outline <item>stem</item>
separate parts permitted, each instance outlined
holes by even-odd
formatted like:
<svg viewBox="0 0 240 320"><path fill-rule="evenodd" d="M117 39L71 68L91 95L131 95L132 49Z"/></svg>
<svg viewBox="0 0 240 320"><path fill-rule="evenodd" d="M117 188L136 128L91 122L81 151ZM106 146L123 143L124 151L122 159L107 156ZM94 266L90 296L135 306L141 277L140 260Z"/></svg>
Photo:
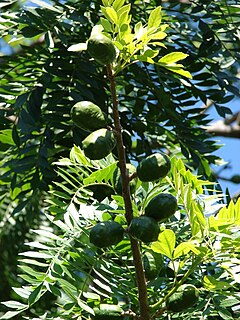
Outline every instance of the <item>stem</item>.
<svg viewBox="0 0 240 320"><path fill-rule="evenodd" d="M178 289L180 285L182 285L185 281L190 275L192 273L193 273L197 265L198 266L202 260L202 259L201 255L200 257L197 257L195 261L193 261L191 266L188 270L184 275L181 280L177 283L177 285L172 288L168 293L168 294L164 296L165 297L159 300L159 301L152 305L151 306L152 308L156 308L160 307L163 303L164 302ZM158 313L157 312L153 315L154 316L156 316L154 315Z"/></svg>
<svg viewBox="0 0 240 320"><path fill-rule="evenodd" d="M120 170L122 179L122 193L124 201L125 207L125 215L129 226L133 217L133 212L130 192L129 183L129 177L128 172L126 166L126 157L124 143L123 145L122 130L118 109L118 101L116 89L116 83L115 78L110 65L107 65L107 72L108 78L110 82L110 88L112 97L113 115L114 124L115 130L115 135L117 146L119 165ZM148 303L147 289L144 271L141 256L141 254L138 241L130 237L132 253L135 267L137 284L140 309L140 320L150 320L149 304Z"/></svg>

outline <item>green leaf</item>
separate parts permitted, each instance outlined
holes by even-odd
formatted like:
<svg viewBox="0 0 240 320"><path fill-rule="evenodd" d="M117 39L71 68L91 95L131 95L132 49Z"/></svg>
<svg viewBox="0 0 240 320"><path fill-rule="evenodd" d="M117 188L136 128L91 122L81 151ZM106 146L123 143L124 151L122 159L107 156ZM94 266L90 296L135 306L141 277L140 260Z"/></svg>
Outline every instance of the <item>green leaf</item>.
<svg viewBox="0 0 240 320"><path fill-rule="evenodd" d="M19 259L18 261L22 263L29 264L42 267L48 267L48 263L39 262L39 261L32 259Z"/></svg>
<svg viewBox="0 0 240 320"><path fill-rule="evenodd" d="M180 257L181 256L186 255L191 251L195 253L196 255L200 254L200 252L196 247L193 242L189 241L185 242L180 243L175 249L174 252L174 259L176 259Z"/></svg>
<svg viewBox="0 0 240 320"><path fill-rule="evenodd" d="M171 230L167 229L160 233L160 234L157 241L152 243L152 245L151 247L154 252L162 253L163 254L172 260L173 260L173 252L175 247L176 239L175 233Z"/></svg>
<svg viewBox="0 0 240 320"><path fill-rule="evenodd" d="M54 42L50 31L48 31L45 35L45 40L48 48L54 48Z"/></svg>
<svg viewBox="0 0 240 320"><path fill-rule="evenodd" d="M20 288L14 287L12 288L14 292L22 298L27 299L28 299L29 296L31 292L30 292L28 287Z"/></svg>
<svg viewBox="0 0 240 320"><path fill-rule="evenodd" d="M51 258L53 257L49 254L40 252L31 251L27 251L27 252L20 253L19 255L22 255L28 257L39 258L46 259Z"/></svg>
<svg viewBox="0 0 240 320"><path fill-rule="evenodd" d="M218 310L217 311L221 318L221 319L226 320L234 320L233 316L232 316L231 312L230 312L224 308L218 308Z"/></svg>
<svg viewBox="0 0 240 320"><path fill-rule="evenodd" d="M87 50L87 43L79 43L77 44L72 45L66 50L70 51L75 52L80 52L86 50Z"/></svg>
<svg viewBox="0 0 240 320"><path fill-rule="evenodd" d="M29 305L33 305L34 303L38 301L43 294L44 293L43 290L43 283L42 283L33 290L35 291L32 291L28 298Z"/></svg>
<svg viewBox="0 0 240 320"><path fill-rule="evenodd" d="M4 302L1 302L1 304L2 304L9 308L14 309L22 309L26 307L28 307L28 305L26 305L17 301L8 301Z"/></svg>
<svg viewBox="0 0 240 320"><path fill-rule="evenodd" d="M26 26L28 27L23 27L25 28L21 29L21 31L24 37L29 38L35 37L36 36L44 32L43 30L34 28L35 27Z"/></svg>
<svg viewBox="0 0 240 320"><path fill-rule="evenodd" d="M115 0L112 5L114 9L116 12L124 5L125 1L126 0Z"/></svg>
<svg viewBox="0 0 240 320"><path fill-rule="evenodd" d="M110 6L110 4L109 0L102 0L102 2L105 7Z"/></svg>
<svg viewBox="0 0 240 320"><path fill-rule="evenodd" d="M211 276L204 276L203 282L204 286L204 288L210 291L219 291L226 290L231 286L228 282L222 281L220 281Z"/></svg>
<svg viewBox="0 0 240 320"><path fill-rule="evenodd" d="M106 12L111 21L117 25L118 25L118 15L116 11L115 12L114 8L110 7L106 7Z"/></svg>
<svg viewBox="0 0 240 320"><path fill-rule="evenodd" d="M189 54L185 54L181 52L172 52L174 53L170 53L166 55L161 58L160 58L158 62L162 64L167 64L167 65L176 63L177 62L180 60L181 60L185 59L188 55Z"/></svg>
<svg viewBox="0 0 240 320"><path fill-rule="evenodd" d="M58 297L61 297L62 295L60 290L56 287L50 283L45 282L46 289L53 294Z"/></svg>
<svg viewBox="0 0 240 320"><path fill-rule="evenodd" d="M157 32L148 36L149 41L156 40L161 40L163 39L168 35L164 32L160 31L158 32Z"/></svg>
<svg viewBox="0 0 240 320"><path fill-rule="evenodd" d="M124 24L129 24L131 16L129 14L131 8L131 4L126 4L128 5L125 5L119 9L117 13L118 17L118 25L120 26Z"/></svg>
<svg viewBox="0 0 240 320"><path fill-rule="evenodd" d="M144 29L141 21L140 21L135 25L134 29L135 37L137 40L141 39L141 38L144 33L145 29Z"/></svg>
<svg viewBox="0 0 240 320"><path fill-rule="evenodd" d="M109 20L106 19L102 17L100 18L101 24L106 32L110 32L114 31L112 29L112 25L109 21Z"/></svg>
<svg viewBox="0 0 240 320"><path fill-rule="evenodd" d="M101 169L98 170L89 175L89 177L85 178L83 181L84 185L87 185L95 182L99 182L99 183L103 181L107 182L112 176L113 173L116 168L117 164L117 162L114 163L110 165L105 168Z"/></svg>
<svg viewBox="0 0 240 320"><path fill-rule="evenodd" d="M38 279L39 280L43 280L45 276L45 273L37 271L31 268L31 267L20 265L19 268L21 269L26 273Z"/></svg>
<svg viewBox="0 0 240 320"><path fill-rule="evenodd" d="M85 165L91 165L90 161L87 159L81 149L75 145L74 146L71 150L70 155L70 159L75 162L75 161L80 164Z"/></svg>
<svg viewBox="0 0 240 320"><path fill-rule="evenodd" d="M6 130L1 130L0 133L0 142L6 144L11 145L15 145L15 144L12 137L12 130L10 129L4 129Z"/></svg>
<svg viewBox="0 0 240 320"><path fill-rule="evenodd" d="M26 308L16 311L9 311L4 314L0 317L0 319L10 319L14 317L22 312L28 308L26 306Z"/></svg>
<svg viewBox="0 0 240 320"><path fill-rule="evenodd" d="M172 67L165 65L167 66L163 66L167 69L173 72L181 75L187 78L192 79L192 74L191 76L190 72L187 71L182 69L183 68L176 67Z"/></svg>
<svg viewBox="0 0 240 320"><path fill-rule="evenodd" d="M161 17L162 19L161 12L161 6L156 7L154 10L151 11L148 21L148 26L147 24L148 30L152 28L158 28L161 23Z"/></svg>
<svg viewBox="0 0 240 320"><path fill-rule="evenodd" d="M81 308L88 313L93 314L91 315L95 315L94 310L83 301L79 299L78 300L78 304L80 308Z"/></svg>

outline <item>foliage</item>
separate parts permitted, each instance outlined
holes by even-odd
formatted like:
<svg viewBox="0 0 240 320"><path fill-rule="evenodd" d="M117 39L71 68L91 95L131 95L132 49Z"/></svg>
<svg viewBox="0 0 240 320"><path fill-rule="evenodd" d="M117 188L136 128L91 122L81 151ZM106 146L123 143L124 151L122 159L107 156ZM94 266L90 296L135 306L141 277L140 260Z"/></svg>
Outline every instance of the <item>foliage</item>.
<svg viewBox="0 0 240 320"><path fill-rule="evenodd" d="M43 226L38 230L34 230L37 236L34 242L26 243L30 249L20 254L20 264L21 276L27 284L20 288L15 288L16 293L25 298L25 303L10 301L3 303L11 310L1 319L7 319L29 308L34 314L49 319L59 316L70 320L74 315L86 319L101 302L115 304L118 300L126 315L129 308L137 313L137 295L133 264L128 235L116 246L100 250L89 242L89 232L96 221L105 221L113 219L119 222L126 228L122 197L117 195L98 203L87 190L88 183L94 182L112 184L113 170L116 163L110 155L108 161L100 160L89 163L79 148L74 147L71 152L71 159L63 159L58 163L60 174L66 177L65 184L59 184L58 190L53 190L48 200L49 206L45 216L58 228L57 236L53 230ZM162 254L163 262L157 278L148 282L148 291L151 298L152 313L157 315L170 295L183 283L192 283L199 288L201 298L197 306L188 310L188 319L198 318L202 315L219 315L224 319L231 319L239 317L233 311L235 305L239 304L239 298L236 292L239 285L239 276L237 272L237 266L240 262L235 253L239 248L239 237L240 213L240 202L222 207L216 216L205 216L215 210L214 206L219 200L219 196L209 196L206 190L211 190L212 184L198 178L185 168L182 160L172 157L172 172L160 183L141 183L133 199L132 198L135 215L139 215L143 201L152 197L154 193L164 189L174 194L178 199L179 210L177 215L161 226L162 231L157 241L150 246L141 244L142 253L150 251ZM58 310L46 310L41 314L33 308L34 304L48 292L54 294L58 306ZM85 167L93 169L93 173L87 178L82 177L76 185L76 176L80 178ZM179 313L178 319L186 319L186 313ZM161 319L168 318L164 308ZM85 199L83 199L83 190L86 190ZM103 176L103 170L109 173ZM58 219L61 211L62 220ZM216 302L221 298L221 303Z"/></svg>
<svg viewBox="0 0 240 320"><path fill-rule="evenodd" d="M89 312L93 305L98 304L99 298L89 293L82 300L81 283L85 285L94 278L88 268L91 264L97 274L97 294L106 298L109 294L109 287L101 287L112 282L113 274L119 276L110 288L117 295L117 284L132 302L137 301L133 267L127 260L131 254L127 236L122 248L102 252L102 261L97 251L86 242L83 250L78 236L87 234L90 226L94 223L88 216L80 222L77 213L92 209L91 191L86 187L96 183L110 185L117 161L110 157L93 163L85 158L78 147L74 147L68 160L69 151L74 143L81 147L86 133L73 125L70 118L70 110L77 101L86 100L94 102L105 112L111 115L112 111L108 85L103 68L89 59L88 51L79 53L68 49L80 42L85 43L95 25L100 21L105 33L110 34L119 50L118 63L114 66L117 77L121 122L127 140L128 160L138 161L156 150L163 149L173 156L173 170L166 184L152 188L151 184L139 184L139 196L133 206L136 216L142 199L149 200L160 190L166 190L168 183L172 191L180 200L180 214L189 215L189 224L187 219L171 222L176 239L168 228L161 234L172 237L171 251L162 253L165 257L165 269L175 270L173 280L184 275L174 262L182 255L174 257L175 241L183 240L183 245L178 250L188 256L184 267L190 267L193 282L205 272L204 284L210 293L203 290L202 298L207 298L205 315L217 313L224 318L230 317L226 309L237 304L233 291L239 280L232 266L235 262L233 251L238 242L238 234L234 236L230 227L237 222L237 206L232 203L225 212L234 221L224 221L220 213L217 219L203 217L203 213L209 214L212 208L208 206L206 191L209 198L222 201L215 193L215 186L210 190L205 190L206 177L211 178L209 164L218 160L212 153L217 147L203 128L208 122L198 102L206 103L207 99L213 100L217 110L222 117L231 111L223 105L239 93L235 86L238 54L237 47L237 23L239 8L234 1L220 1L216 3L199 1L189 4L174 2L163 4L161 9L156 1L145 2L129 1L125 6L123 1L104 1L101 7L99 1L78 2L70 0L45 2L33 0L34 6L22 6L16 1L5 2L0 16L2 37L11 47L11 55L1 55L0 118L0 141L1 183L0 198L2 270L4 275L1 288L1 297L15 299L17 294L23 297L22 305L17 302L5 302L6 308L12 308L16 318L19 309L27 309L30 305L32 313L38 315L38 307L49 311L48 319L52 319L63 310L69 318L76 312ZM122 197L114 195L112 200L115 205L103 203L105 209L96 212L105 219L109 218L109 209L124 224ZM16 276L16 253L23 250L23 242L29 240L32 249L22 265L23 275L20 280ZM222 243L222 248L214 254L203 252L201 240L208 247ZM149 288L156 306L159 293L159 284L156 280ZM62 308L50 311L48 292L53 294ZM164 299L172 284L163 271L164 290L160 293ZM183 161L189 167L205 177L201 180L184 169ZM130 271L126 274L120 273L119 259ZM225 282L229 283L228 275L233 279L225 297ZM197 245L188 238L189 225ZM209 232L207 240L203 240L203 229ZM87 268L81 275L75 273L83 266ZM216 278L223 282L221 289L217 285ZM13 285L18 286L12 294L9 287ZM48 214L43 214L47 205L46 198L49 204ZM42 304L41 296L46 296L46 304ZM28 233L30 228L43 230ZM222 257L226 257L225 266L221 265ZM194 316L200 315L200 309L196 309ZM89 203L90 198L91 206L86 208L83 203ZM182 159L175 163L175 156ZM74 242L80 247L75 249ZM52 197L47 196L50 190Z"/></svg>

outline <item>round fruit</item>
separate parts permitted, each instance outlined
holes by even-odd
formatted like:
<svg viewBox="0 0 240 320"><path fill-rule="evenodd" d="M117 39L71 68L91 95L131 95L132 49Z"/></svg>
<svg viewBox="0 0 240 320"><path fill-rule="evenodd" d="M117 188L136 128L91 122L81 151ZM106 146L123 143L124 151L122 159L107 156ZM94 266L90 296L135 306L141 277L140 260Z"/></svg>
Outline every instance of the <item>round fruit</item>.
<svg viewBox="0 0 240 320"><path fill-rule="evenodd" d="M164 221L170 217L176 212L177 208L178 207L176 198L172 195L168 193L161 193L150 200L145 209L145 215L153 218L159 222L163 222Z"/></svg>
<svg viewBox="0 0 240 320"><path fill-rule="evenodd" d="M123 316L121 316L122 310L118 305L114 305L102 304L98 307L100 308L94 308L95 316L91 319L98 320L119 320L123 319Z"/></svg>
<svg viewBox="0 0 240 320"><path fill-rule="evenodd" d="M117 194L122 195L122 179L120 169L121 168L117 167L114 172L113 175L113 185L115 190ZM137 179L133 179L129 182L130 192L130 193L134 193L136 191ZM126 166L128 171L128 175L131 176L134 172L135 174L136 170L135 166L129 163L127 163Z"/></svg>
<svg viewBox="0 0 240 320"><path fill-rule="evenodd" d="M163 265L163 259L161 254L159 253L157 253L148 251L144 253L143 258L143 263L145 274L147 280L152 280L156 278L159 274L160 270Z"/></svg>
<svg viewBox="0 0 240 320"><path fill-rule="evenodd" d="M190 307L194 306L197 302L199 298L199 292L197 288L193 285L189 284L184 284L179 287L175 293L171 296L169 298L166 303L166 306L169 311L176 312L180 312Z"/></svg>
<svg viewBox="0 0 240 320"><path fill-rule="evenodd" d="M93 160L97 160L106 157L112 150L115 146L115 140L113 132L106 129L100 129L93 132L84 139L82 143L82 147L86 156L91 159Z"/></svg>
<svg viewBox="0 0 240 320"><path fill-rule="evenodd" d="M87 43L87 49L89 53L98 63L102 65L106 65L110 64L115 60L116 56L116 52L115 47L112 41L106 36L101 33L91 36Z"/></svg>
<svg viewBox="0 0 240 320"><path fill-rule="evenodd" d="M140 162L137 168L137 173L140 180L144 182L148 182L157 180L163 178L169 173L171 166L170 160L169 159L167 155L160 153L156 153L147 157Z"/></svg>
<svg viewBox="0 0 240 320"><path fill-rule="evenodd" d="M124 231L123 227L118 223L114 221L104 221L98 223L91 229L90 234L90 242L96 246L102 248L117 244L118 243L123 239Z"/></svg>
<svg viewBox="0 0 240 320"><path fill-rule="evenodd" d="M93 198L100 202L104 200L105 198L109 197L114 194L114 192L113 188L109 185L108 184L94 183L96 184L91 184L86 186L86 188L93 192Z"/></svg>
<svg viewBox="0 0 240 320"><path fill-rule="evenodd" d="M83 101L76 103L72 108L70 113L71 115L72 120L74 124L83 130L90 132L94 131L101 128L105 127L107 122L107 117L105 113L96 105L93 103L89 101Z"/></svg>
<svg viewBox="0 0 240 320"><path fill-rule="evenodd" d="M130 224L129 229L129 233L132 237L137 239L145 243L150 243L148 242L156 241L160 232L160 229L158 224L154 218L144 216L140 216L140 217L133 218Z"/></svg>

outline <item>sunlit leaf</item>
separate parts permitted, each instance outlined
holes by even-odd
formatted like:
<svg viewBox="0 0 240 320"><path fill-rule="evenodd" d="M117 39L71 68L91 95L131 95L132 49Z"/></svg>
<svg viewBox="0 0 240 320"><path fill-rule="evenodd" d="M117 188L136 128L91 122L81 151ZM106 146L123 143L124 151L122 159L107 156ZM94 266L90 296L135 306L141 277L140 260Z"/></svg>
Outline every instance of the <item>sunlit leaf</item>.
<svg viewBox="0 0 240 320"><path fill-rule="evenodd" d="M148 21L148 26L147 24L148 30L152 28L158 28L161 22L161 6L159 6L157 7L151 11Z"/></svg>
<svg viewBox="0 0 240 320"><path fill-rule="evenodd" d="M160 63L169 65L177 62L180 60L186 59L185 58L189 55L181 52L172 52L174 53L170 53L164 56L157 61Z"/></svg>
<svg viewBox="0 0 240 320"><path fill-rule="evenodd" d="M176 239L175 233L172 230L168 229L167 229L160 233L160 234L157 241L153 242L151 247L154 252L162 253L163 254L168 257L168 258L173 259L173 252L175 247Z"/></svg>
<svg viewBox="0 0 240 320"><path fill-rule="evenodd" d="M175 249L174 252L174 259L176 259L180 257L181 256L186 255L191 251L197 255L201 253L200 252L196 247L193 242L189 241L185 242L183 242L178 245Z"/></svg>
<svg viewBox="0 0 240 320"><path fill-rule="evenodd" d="M106 12L111 21L117 25L118 23L118 15L116 11L115 11L113 7L106 7Z"/></svg>
<svg viewBox="0 0 240 320"><path fill-rule="evenodd" d="M227 290L230 286L231 285L227 282L216 279L214 277L210 276L204 276L203 283L204 284L204 288L210 291Z"/></svg>
<svg viewBox="0 0 240 320"><path fill-rule="evenodd" d="M78 52L82 51L87 50L87 43L80 43L72 45L68 48L68 51Z"/></svg>

